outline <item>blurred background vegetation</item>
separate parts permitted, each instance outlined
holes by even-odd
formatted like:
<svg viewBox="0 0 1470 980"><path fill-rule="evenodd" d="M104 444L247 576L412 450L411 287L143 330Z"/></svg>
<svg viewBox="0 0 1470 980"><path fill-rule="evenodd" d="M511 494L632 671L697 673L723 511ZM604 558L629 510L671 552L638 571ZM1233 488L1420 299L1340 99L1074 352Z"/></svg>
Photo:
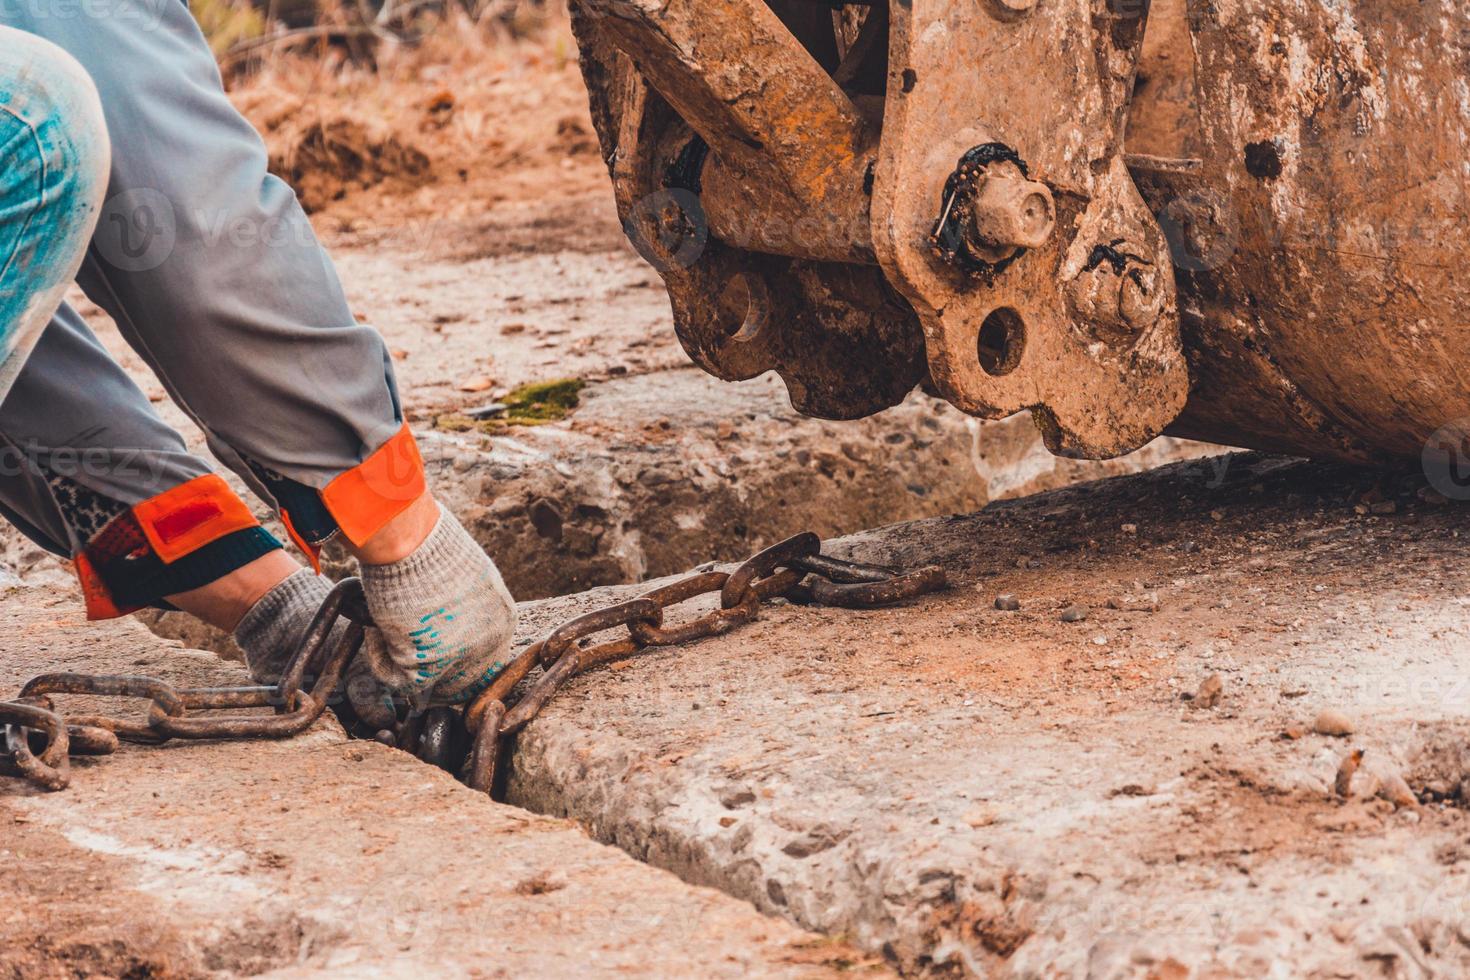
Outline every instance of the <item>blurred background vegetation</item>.
<svg viewBox="0 0 1470 980"><path fill-rule="evenodd" d="M470 23L512 39L534 36L565 10L564 0L190 0L191 8L227 75L234 75L279 55L335 51L358 63L371 63L383 46L413 45L434 34L447 22Z"/></svg>

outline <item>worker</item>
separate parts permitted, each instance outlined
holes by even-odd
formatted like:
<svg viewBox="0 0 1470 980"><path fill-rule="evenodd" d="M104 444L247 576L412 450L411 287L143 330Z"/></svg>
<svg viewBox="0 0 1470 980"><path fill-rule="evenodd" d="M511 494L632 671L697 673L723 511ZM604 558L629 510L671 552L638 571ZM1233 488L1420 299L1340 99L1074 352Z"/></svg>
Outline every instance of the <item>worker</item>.
<svg viewBox="0 0 1470 980"><path fill-rule="evenodd" d="M0 6L0 250L0 511L34 542L73 561L91 618L113 618L145 607L177 608L233 634L258 681L274 681L329 589L329 581L291 557L210 464L191 453L62 296L72 282L109 315L174 400L205 433L211 452L279 515L287 532L314 567L325 542L336 537L358 561L373 623L363 660L386 687L419 703L462 703L487 686L505 662L515 625L514 604L494 563L429 491L415 438L406 425L390 359L381 336L353 316L332 266L290 188L269 173L263 142L227 100L213 56L184 2L115 0L52 10L42 3Z"/></svg>

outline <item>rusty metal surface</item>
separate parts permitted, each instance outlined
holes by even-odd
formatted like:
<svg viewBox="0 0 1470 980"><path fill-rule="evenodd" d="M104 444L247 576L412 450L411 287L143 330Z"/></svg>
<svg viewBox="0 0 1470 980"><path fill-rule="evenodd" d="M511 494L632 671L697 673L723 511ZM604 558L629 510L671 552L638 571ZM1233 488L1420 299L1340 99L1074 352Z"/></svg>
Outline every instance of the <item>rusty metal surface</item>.
<svg viewBox="0 0 1470 980"><path fill-rule="evenodd" d="M1267 5L1228 0L1190 5L1201 109L1203 198L1218 203L1214 253L1180 272L1194 353L1195 396L1176 430L1207 434L1227 427L1243 445L1279 442L1283 413L1292 431L1287 440L1297 452L1361 459L1418 456L1434 431L1467 415L1470 395L1470 286L1460 272L1470 249L1470 8L1458 0L1274 1Z"/></svg>
<svg viewBox="0 0 1470 980"><path fill-rule="evenodd" d="M1144 25L1140 8L1107 0L1054 0L1017 13L998 3L952 4L942 0L893 5L889 74L902 80L889 88L873 209L875 243L885 270L917 310L925 332L930 376L939 394L970 414L994 419L1032 408L1052 452L1100 458L1128 452L1158 435L1184 406L1189 379L1179 342L1167 241L1128 176L1123 157L1123 127ZM947 187L974 150L993 147L975 194L982 215L994 184L1042 184L1055 199L1055 228L1041 247L1022 248L981 275L934 259L928 239L948 204ZM1136 314L1129 310L1128 291L1145 294ZM1099 248L1126 259L1116 264L1098 261Z"/></svg>
<svg viewBox="0 0 1470 980"><path fill-rule="evenodd" d="M778 370L803 413L843 419L877 412L920 382L968 412L989 418L1032 407L1053 452L1101 458L1133 448L1161 431L1249 447L1365 461L1417 456L1437 429L1468 414L1470 290L1456 272L1470 249L1470 7L1453 0L976 0L837 5L829 37L809 0L700 5L572 0L594 113L629 234L666 277L680 338L701 367L730 381ZM853 133L879 148L866 195L829 194ZM876 276L855 223L866 226L882 272ZM679 57L648 57L659 44Z"/></svg>
<svg viewBox="0 0 1470 980"><path fill-rule="evenodd" d="M751 557L733 572L698 572L631 600L579 616L553 630L544 640L527 648L501 677L465 710L464 719L472 744L462 777L468 785L488 793L496 787L500 763L508 756L507 742L536 717L569 680L604 663L628 658L646 650L684 644L723 634L758 617L761 604L781 596L796 602L815 602L850 608L874 608L946 589L946 574L935 566L908 573L821 556L819 537L808 532L791 537ZM719 608L674 626L665 625L665 616L672 608L706 596L719 598ZM537 661L545 668L518 700L510 701L518 684ZM613 629L627 629L627 637L584 647L577 645Z"/></svg>
<svg viewBox="0 0 1470 980"><path fill-rule="evenodd" d="M705 210L724 232L756 242L772 230L768 222L747 222L742 206L758 200L766 217L792 213L847 214L858 208L877 142L855 106L824 67L792 33L792 26L811 37L812 10L801 5L783 7L784 20L761 0L585 0L584 11L597 20L606 36L636 62L643 77L701 137L718 163L705 171L711 194ZM872 261L871 242L860 222L847 225L848 235L810 235L802 255L838 261ZM835 58L836 46L830 15L818 10L827 26L819 56ZM732 189L733 207L720 207L716 184ZM744 195L741 188L760 188L759 195Z"/></svg>
<svg viewBox="0 0 1470 980"><path fill-rule="evenodd" d="M712 233L703 198L710 146L640 71L633 56L619 46L617 30L628 31L582 2L573 2L571 11L596 127L613 183L620 215L632 243L661 275L669 292L677 334L688 355L706 371L727 381L745 380L776 370L786 383L795 407L807 415L834 419L860 418L900 403L926 375L922 336L910 307L877 267L758 252L725 242ZM785 252L800 251L803 241L868 235L865 177L862 201L854 211L736 205L742 220L758 224L761 239L786 241ZM795 60L787 45L775 49L777 59ZM754 66L739 68L748 76Z"/></svg>
<svg viewBox="0 0 1470 980"><path fill-rule="evenodd" d="M36 786L53 791L64 789L70 782L69 759L69 732L61 717L44 707L18 702L0 703L0 733L9 764L17 774ZM38 732L46 739L46 746L40 753L32 752L28 732Z"/></svg>

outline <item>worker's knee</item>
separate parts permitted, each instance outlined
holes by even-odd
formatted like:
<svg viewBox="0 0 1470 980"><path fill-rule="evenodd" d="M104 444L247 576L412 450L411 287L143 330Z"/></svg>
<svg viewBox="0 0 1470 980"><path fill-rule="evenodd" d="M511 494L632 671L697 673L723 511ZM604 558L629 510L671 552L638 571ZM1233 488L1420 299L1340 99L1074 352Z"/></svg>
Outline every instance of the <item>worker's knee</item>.
<svg viewBox="0 0 1470 980"><path fill-rule="evenodd" d="M79 267L96 226L105 193L109 169L109 144L97 91L83 69L61 49L34 36L0 26L0 399L7 393Z"/></svg>
<svg viewBox="0 0 1470 980"><path fill-rule="evenodd" d="M64 50L34 35L0 28L0 134L0 179L9 215L26 214L30 222L50 227L53 234L68 238L84 228L89 234L106 189L110 158L106 126L97 90L84 69Z"/></svg>

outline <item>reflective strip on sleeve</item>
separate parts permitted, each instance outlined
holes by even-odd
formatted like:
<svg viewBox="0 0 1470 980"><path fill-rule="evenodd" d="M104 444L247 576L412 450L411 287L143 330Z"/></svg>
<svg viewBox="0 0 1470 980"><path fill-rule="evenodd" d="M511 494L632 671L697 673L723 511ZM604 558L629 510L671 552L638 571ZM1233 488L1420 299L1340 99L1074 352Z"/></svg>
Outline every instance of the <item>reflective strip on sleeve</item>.
<svg viewBox="0 0 1470 980"><path fill-rule="evenodd" d="M136 505L133 512L154 551L163 562L171 563L234 532L257 526L258 522L247 506L219 475L209 474L194 479Z"/></svg>
<svg viewBox="0 0 1470 980"><path fill-rule="evenodd" d="M410 427L406 423L400 431L359 465L335 478L321 493L323 501L345 536L355 545L360 546L427 492L422 459Z"/></svg>

